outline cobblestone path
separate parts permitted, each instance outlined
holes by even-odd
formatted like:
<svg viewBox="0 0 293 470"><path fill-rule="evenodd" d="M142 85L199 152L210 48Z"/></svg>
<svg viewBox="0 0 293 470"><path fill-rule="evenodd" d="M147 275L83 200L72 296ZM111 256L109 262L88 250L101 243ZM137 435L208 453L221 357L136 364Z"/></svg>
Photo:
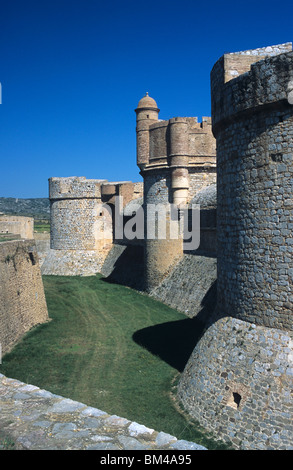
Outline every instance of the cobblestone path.
<svg viewBox="0 0 293 470"><path fill-rule="evenodd" d="M207 450L206 448L195 443L177 439L171 435L148 428L143 425L114 415L110 415L100 410L72 400L56 395L32 385L26 384L17 380L8 378L0 373L0 433L7 435L15 444L15 449L23 450L131 450Z"/></svg>

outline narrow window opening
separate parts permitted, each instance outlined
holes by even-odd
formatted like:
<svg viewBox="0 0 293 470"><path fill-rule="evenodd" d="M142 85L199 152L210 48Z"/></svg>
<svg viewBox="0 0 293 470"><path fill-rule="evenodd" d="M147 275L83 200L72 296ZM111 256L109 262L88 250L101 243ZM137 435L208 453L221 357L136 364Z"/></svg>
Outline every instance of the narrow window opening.
<svg viewBox="0 0 293 470"><path fill-rule="evenodd" d="M31 252L29 252L29 257L32 263L32 265L35 265L36 263L36 261L33 253Z"/></svg>

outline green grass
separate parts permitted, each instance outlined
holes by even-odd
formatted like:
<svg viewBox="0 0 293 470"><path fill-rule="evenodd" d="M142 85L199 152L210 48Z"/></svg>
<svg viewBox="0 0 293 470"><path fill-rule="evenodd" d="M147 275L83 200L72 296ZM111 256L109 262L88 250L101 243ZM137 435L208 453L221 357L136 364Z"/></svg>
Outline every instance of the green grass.
<svg viewBox="0 0 293 470"><path fill-rule="evenodd" d="M34 224L34 231L41 233L46 232L50 232L50 224L48 223L39 223L35 221Z"/></svg>
<svg viewBox="0 0 293 470"><path fill-rule="evenodd" d="M164 431L182 439L194 441L211 449L226 448L215 441L194 423L191 423L179 409L172 393L172 384L177 380L195 344L196 337L200 332L200 325L180 313L148 297L126 287L108 283L98 275L91 277L67 277L47 276L43 278L49 314L51 321L32 329L12 352L4 356L0 370L6 376L39 386L52 392L143 424L159 431Z"/></svg>

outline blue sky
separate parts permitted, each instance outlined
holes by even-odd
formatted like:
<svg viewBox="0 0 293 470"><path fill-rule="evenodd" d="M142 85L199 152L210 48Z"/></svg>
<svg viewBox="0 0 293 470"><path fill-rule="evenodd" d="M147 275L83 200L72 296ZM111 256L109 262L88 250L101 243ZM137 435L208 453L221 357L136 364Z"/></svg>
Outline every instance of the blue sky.
<svg viewBox="0 0 293 470"><path fill-rule="evenodd" d="M24 198L48 196L48 178L54 176L85 176L89 178L104 178L110 181L128 180L141 181L136 161L135 109L139 100L148 92L157 102L162 120L177 116L210 116L210 71L214 64L224 53L256 48L292 41L292 2L286 0L281 3L251 0L226 1L164 0L151 1L48 0L0 0L0 81L2 85L2 103L0 107L0 151L1 158L0 197L15 197Z"/></svg>

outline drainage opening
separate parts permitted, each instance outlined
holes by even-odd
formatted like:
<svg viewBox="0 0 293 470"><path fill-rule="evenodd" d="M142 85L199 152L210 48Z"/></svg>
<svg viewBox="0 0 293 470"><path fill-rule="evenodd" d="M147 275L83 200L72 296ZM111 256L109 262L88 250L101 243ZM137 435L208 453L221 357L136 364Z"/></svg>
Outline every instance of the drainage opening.
<svg viewBox="0 0 293 470"><path fill-rule="evenodd" d="M240 403L242 399L241 395L240 394L236 392L232 392L232 393L227 403L227 405L235 409L239 409Z"/></svg>
<svg viewBox="0 0 293 470"><path fill-rule="evenodd" d="M241 400L241 395L236 392L233 392L233 396L234 402L237 408L239 407Z"/></svg>

